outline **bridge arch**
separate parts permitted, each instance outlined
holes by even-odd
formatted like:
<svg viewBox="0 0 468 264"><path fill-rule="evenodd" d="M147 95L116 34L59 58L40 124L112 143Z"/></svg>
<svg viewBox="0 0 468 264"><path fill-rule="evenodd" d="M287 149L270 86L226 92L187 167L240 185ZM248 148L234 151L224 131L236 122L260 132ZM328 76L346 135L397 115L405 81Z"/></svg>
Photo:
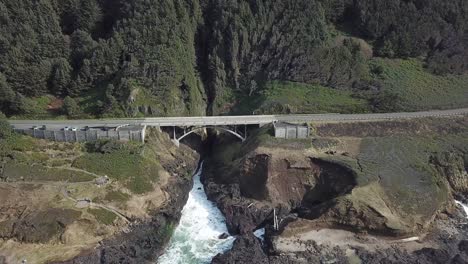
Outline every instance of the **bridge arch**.
<svg viewBox="0 0 468 264"><path fill-rule="evenodd" d="M225 132L227 132L235 136L244 142L246 139L247 138L243 136L235 131L231 130L231 129L220 126L199 126L201 127L196 127L191 130L187 132L183 135L178 138L175 137L174 139L177 143L184 138L193 133L202 129L209 128L221 130Z"/></svg>

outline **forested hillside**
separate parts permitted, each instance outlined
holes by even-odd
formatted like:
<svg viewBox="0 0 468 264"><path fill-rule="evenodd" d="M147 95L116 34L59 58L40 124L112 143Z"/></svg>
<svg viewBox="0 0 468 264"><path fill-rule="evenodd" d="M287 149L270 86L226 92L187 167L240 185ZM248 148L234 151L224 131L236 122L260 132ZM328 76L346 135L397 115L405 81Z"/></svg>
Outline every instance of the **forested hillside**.
<svg viewBox="0 0 468 264"><path fill-rule="evenodd" d="M411 110L468 106L468 60L468 2L463 0L446 1L430 0L295 0L291 1L267 0L0 0L0 110L9 115L34 117L67 115L71 117L165 115L193 115L226 113L332 111L351 101L356 107L341 108L350 112ZM295 107L280 95L289 91L289 96L308 96ZM445 101L433 99L450 94ZM326 105L321 104L320 98L327 100ZM337 105L331 105L336 97Z"/></svg>

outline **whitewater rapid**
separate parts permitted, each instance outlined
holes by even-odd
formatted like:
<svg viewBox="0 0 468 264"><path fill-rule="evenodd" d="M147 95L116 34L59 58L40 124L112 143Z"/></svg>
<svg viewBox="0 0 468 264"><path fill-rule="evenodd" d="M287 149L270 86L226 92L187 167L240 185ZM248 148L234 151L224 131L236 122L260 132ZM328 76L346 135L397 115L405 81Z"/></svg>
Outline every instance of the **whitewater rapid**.
<svg viewBox="0 0 468 264"><path fill-rule="evenodd" d="M456 203L457 204L461 206L464 210L467 218L468 218L468 206L464 204L459 201L455 201Z"/></svg>
<svg viewBox="0 0 468 264"><path fill-rule="evenodd" d="M222 214L215 204L208 200L204 190L203 185L200 180L203 162L193 178L193 187L189 194L188 200L182 211L182 215L179 224L176 228L167 248L165 253L158 259L158 264L201 264L210 263L213 257L219 253L223 253L231 248L235 238L230 236L224 240L218 237L224 233L228 234L224 216Z"/></svg>

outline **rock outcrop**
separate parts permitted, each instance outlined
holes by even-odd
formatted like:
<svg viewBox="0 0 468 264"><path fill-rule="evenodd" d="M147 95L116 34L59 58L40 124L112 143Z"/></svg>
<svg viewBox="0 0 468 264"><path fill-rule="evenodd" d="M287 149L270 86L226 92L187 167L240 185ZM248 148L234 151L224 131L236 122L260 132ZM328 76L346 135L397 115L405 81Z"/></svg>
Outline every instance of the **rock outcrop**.
<svg viewBox="0 0 468 264"><path fill-rule="evenodd" d="M285 153L280 148L276 149L258 148L234 162L236 169L231 168L221 171L228 174L229 181L223 181L226 177L217 178L210 175L206 176L207 192L210 198L215 200L226 215L228 226L231 232L243 234L249 233L266 222L272 223L275 212L280 220L287 220L281 224L287 224L288 215L295 214L302 218L314 220L317 226L329 226L348 228L389 235L407 235L422 231L422 228L427 227L436 212L443 209L443 198L432 206L432 210L426 210L424 217L409 215L389 198L390 190L371 175L367 175L343 162L325 157L321 157L298 151L293 154L289 152ZM215 168L218 176L220 167ZM439 187L433 186L435 193Z"/></svg>
<svg viewBox="0 0 468 264"><path fill-rule="evenodd" d="M241 237L235 240L232 250L227 253L223 254L219 254L212 259L212 264L228 264L245 263L268 264L268 257L263 250L261 243L259 239L250 234Z"/></svg>
<svg viewBox="0 0 468 264"><path fill-rule="evenodd" d="M436 168L440 174L445 176L449 183L452 189L455 194L461 196L468 195L468 175L467 171L468 165L468 154L464 154L459 151L451 151L449 152L445 152L434 154L431 158L431 162Z"/></svg>

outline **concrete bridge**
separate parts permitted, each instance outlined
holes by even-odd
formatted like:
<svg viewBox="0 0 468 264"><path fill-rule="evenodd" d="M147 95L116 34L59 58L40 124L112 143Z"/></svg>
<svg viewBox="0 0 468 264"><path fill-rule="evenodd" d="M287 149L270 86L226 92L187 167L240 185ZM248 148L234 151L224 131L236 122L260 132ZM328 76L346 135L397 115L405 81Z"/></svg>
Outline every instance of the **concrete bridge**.
<svg viewBox="0 0 468 264"><path fill-rule="evenodd" d="M144 140L144 130L147 126L154 127L173 127L173 139L177 143L184 138L198 130L205 128L211 128L230 133L244 141L247 137L247 131L246 127L250 125L258 125L262 126L267 124L279 122L300 123L329 122L343 122L374 121L395 120L434 117L448 117L468 115L468 108L460 108L462 109L440 110L417 112L383 113L357 114L323 114L267 115L231 116L210 116L188 117L168 117L146 118L108 119L78 120L9 120L10 124L16 129L24 130L43 127L48 130L55 131L63 130L66 126L79 131L89 129L107 129L111 128L115 131L124 128L128 130L133 127L143 130L142 137Z"/></svg>

